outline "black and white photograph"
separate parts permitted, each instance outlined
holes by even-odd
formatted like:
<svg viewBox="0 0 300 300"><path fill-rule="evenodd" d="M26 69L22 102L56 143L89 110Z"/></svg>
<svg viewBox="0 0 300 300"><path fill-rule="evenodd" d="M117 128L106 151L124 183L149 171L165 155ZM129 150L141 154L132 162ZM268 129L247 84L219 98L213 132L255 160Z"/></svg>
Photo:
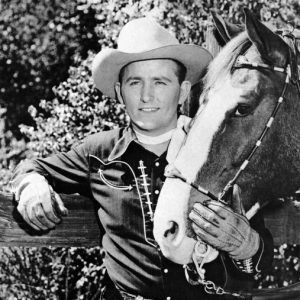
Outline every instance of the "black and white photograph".
<svg viewBox="0 0 300 300"><path fill-rule="evenodd" d="M0 0L0 300L300 300L300 0L180 0L75 0Z"/></svg>

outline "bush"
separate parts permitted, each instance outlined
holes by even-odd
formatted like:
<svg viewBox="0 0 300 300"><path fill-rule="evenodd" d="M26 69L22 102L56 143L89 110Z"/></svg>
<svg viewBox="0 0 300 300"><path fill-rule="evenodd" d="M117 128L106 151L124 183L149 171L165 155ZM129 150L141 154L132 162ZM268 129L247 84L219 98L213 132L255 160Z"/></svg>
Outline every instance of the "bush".
<svg viewBox="0 0 300 300"><path fill-rule="evenodd" d="M21 125L21 132L25 133L29 139L28 148L38 156L46 156L56 151L68 151L72 145L91 133L94 133L100 130L105 130L113 128L119 125L125 125L127 121L122 105L116 101L103 96L95 88L91 78L91 72L89 68L94 55L90 54L88 58L82 62L78 67L71 67L69 71L70 76L67 81L62 82L59 86L53 89L55 96L53 101L42 100L40 103L40 108L44 112L38 113L37 109L31 106L29 111L36 124L36 130L32 127Z"/></svg>
<svg viewBox="0 0 300 300"><path fill-rule="evenodd" d="M10 248L5 247L0 249L1 262L0 263L0 299L31 299L35 300L66 299L78 300L83 299L98 299L101 291L101 282L104 276L105 270L102 264L102 252L100 248L96 247L91 249L79 248L55 248L51 247L35 248L18 248L16 247Z"/></svg>
<svg viewBox="0 0 300 300"><path fill-rule="evenodd" d="M20 1L15 0L11 1L1 1L0 24L0 38L2 46L0 50L0 103L6 105L8 112L8 129L20 138L17 129L19 123L33 125L32 121L26 113L27 107L32 104L37 105L40 99L51 100L54 96L52 88L67 78L69 66L73 64L73 54L78 52L84 60L87 56L88 50L95 52L106 46L116 46L116 37L122 25L132 18L145 15L150 15L156 18L165 26L173 30L181 41L203 44L204 40L204 32L210 19L209 11L213 8L231 21L238 22L243 18L242 7L246 6L253 10L262 20L274 22L278 25L288 21L299 27L300 21L300 6L297 0L287 1L279 0L270 2L265 0L255 1L238 0L234 1L193 1L189 0L183 1L147 0L92 1L84 0L63 2L55 0L32 1L28 0Z"/></svg>

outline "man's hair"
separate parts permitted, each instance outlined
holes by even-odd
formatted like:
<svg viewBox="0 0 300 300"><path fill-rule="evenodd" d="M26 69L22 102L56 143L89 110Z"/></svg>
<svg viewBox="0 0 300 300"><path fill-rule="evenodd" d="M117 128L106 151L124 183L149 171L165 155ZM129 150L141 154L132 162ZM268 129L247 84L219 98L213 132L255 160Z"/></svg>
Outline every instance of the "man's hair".
<svg viewBox="0 0 300 300"><path fill-rule="evenodd" d="M183 81L184 81L186 76L187 70L185 66L180 62L176 60L172 59L168 59L174 61L176 64L176 68L175 73L178 79L180 85ZM124 74L125 68L130 64L126 64L128 65L123 66L120 71L119 76L119 82L122 83L122 81Z"/></svg>

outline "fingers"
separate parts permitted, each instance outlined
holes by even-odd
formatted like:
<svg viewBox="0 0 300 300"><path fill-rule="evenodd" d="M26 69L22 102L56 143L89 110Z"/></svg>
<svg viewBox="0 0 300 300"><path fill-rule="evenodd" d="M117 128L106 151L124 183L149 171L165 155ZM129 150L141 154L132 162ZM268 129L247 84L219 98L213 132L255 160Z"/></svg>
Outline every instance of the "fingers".
<svg viewBox="0 0 300 300"><path fill-rule="evenodd" d="M243 208L242 200L240 194L241 194L241 190L239 186L236 183L233 187L232 200L232 207L233 211L240 214L245 215L244 206Z"/></svg>
<svg viewBox="0 0 300 300"><path fill-rule="evenodd" d="M36 230L46 230L54 228L61 220L60 215L66 215L67 211L62 202L60 198L46 182L40 182L37 184L30 184L25 188L20 196L20 200L17 208L20 213L25 221L27 223Z"/></svg>
<svg viewBox="0 0 300 300"><path fill-rule="evenodd" d="M196 235L203 241L213 246L217 246L217 244L218 238L209 234L209 233L202 228L197 225L193 223L192 222L192 227Z"/></svg>
<svg viewBox="0 0 300 300"><path fill-rule="evenodd" d="M41 203L38 204L34 206L28 207L28 209L27 213L30 220L39 228L43 230L47 230L55 227L56 223L57 223L61 220L57 219L59 220L55 222L51 220L51 219L47 217L47 214L44 209Z"/></svg>
<svg viewBox="0 0 300 300"><path fill-rule="evenodd" d="M203 234L228 242L228 244L235 244L235 242L240 243L242 239L238 226L240 222L241 224L239 217L231 209L227 207L223 204L216 201L208 201L203 204L201 203L196 203L193 208L189 216L194 223L193 228L196 234L202 236L203 238Z"/></svg>
<svg viewBox="0 0 300 300"><path fill-rule="evenodd" d="M43 225L38 226L32 219L31 221L31 214L28 214L28 209L24 202L22 202L18 204L17 209L23 218L25 222L29 225L34 229L38 231L43 230L45 230L43 226Z"/></svg>
<svg viewBox="0 0 300 300"><path fill-rule="evenodd" d="M207 234L209 234L216 238L220 238L223 236L229 236L235 239L239 237L235 237L236 233L236 228L229 223L228 221L221 218L212 210L204 206L200 203L195 203L194 207L189 216L192 221Z"/></svg>
<svg viewBox="0 0 300 300"><path fill-rule="evenodd" d="M50 188L51 195L51 199L52 207L53 207L55 212L60 216L66 216L68 215L68 211L66 207L65 207L61 198L58 194L54 192L51 186L49 186Z"/></svg>
<svg viewBox="0 0 300 300"><path fill-rule="evenodd" d="M204 218L200 215L194 211L191 211L189 218L194 222L196 229L195 231L197 235L198 228L200 234L208 234L216 238L218 237L218 227L213 224L209 222Z"/></svg>
<svg viewBox="0 0 300 300"><path fill-rule="evenodd" d="M204 205L200 203L196 203L193 208L193 209L191 213L192 217L196 218L196 220L198 215L201 218L217 227L221 227L220 226L221 219L220 218L215 212Z"/></svg>
<svg viewBox="0 0 300 300"><path fill-rule="evenodd" d="M194 223L192 223L192 227L195 233L201 240L214 247L220 250L227 251L227 252L232 251L237 248L240 244L240 242L239 241L234 239L235 238L229 238L225 235L217 235L219 236L212 235L207 231L207 227L204 229L200 227ZM221 229L216 229L219 230Z"/></svg>
<svg viewBox="0 0 300 300"><path fill-rule="evenodd" d="M205 208L209 209L211 213L215 214L216 216L219 220L221 219L225 220L228 216L229 213L233 213L231 209L227 206L226 206L222 203L218 201L208 199L201 203L199 202L194 204L194 209L196 206L196 210L197 208L203 212L204 208Z"/></svg>
<svg viewBox="0 0 300 300"><path fill-rule="evenodd" d="M202 207L199 211L199 205L197 205L197 210L192 210L189 216L192 221L192 227L195 233L200 239L209 244L217 248L217 249L227 251L227 252L232 251L238 247L241 243L241 240L238 235L235 234L235 229L230 226L226 226L224 223L220 226L210 222L202 215L211 216L216 215L212 212L207 212L208 208ZM213 216L212 219L216 219Z"/></svg>
<svg viewBox="0 0 300 300"><path fill-rule="evenodd" d="M228 206L227 206L220 202L213 200L211 200L206 202L206 206L212 211L217 214L220 218L221 219L225 220L229 223L231 223L234 227L235 225L237 216L239 216Z"/></svg>

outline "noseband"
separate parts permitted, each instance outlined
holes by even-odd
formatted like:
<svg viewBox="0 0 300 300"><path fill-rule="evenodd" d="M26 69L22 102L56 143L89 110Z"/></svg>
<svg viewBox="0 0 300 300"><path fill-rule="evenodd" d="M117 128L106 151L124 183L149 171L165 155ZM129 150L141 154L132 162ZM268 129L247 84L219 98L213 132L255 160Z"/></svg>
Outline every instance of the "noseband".
<svg viewBox="0 0 300 300"><path fill-rule="evenodd" d="M259 138L244 161L235 175L226 185L223 189L219 196L214 195L213 193L207 190L193 182L190 181L185 177L177 170L171 173L170 177L174 177L179 179L185 182L194 188L201 193L209 197L214 200L220 201L227 205L226 200L234 185L241 174L245 169L254 155L257 150L261 145L274 120L281 105L285 99L285 94L287 90L289 83L297 87L298 93L300 96L300 87L298 69L297 61L298 51L296 44L295 39L291 34L284 35L292 39L294 48L293 51L289 46L289 62L285 68L273 66L267 64L259 63L252 63L248 61L245 55L241 55L236 59L236 63L233 67L234 69L241 68L245 68L261 70L264 69L278 72L286 74L285 82L281 92L280 96L277 101L276 105L272 112L271 116L267 122ZM250 211L246 214L248 218L251 218L257 211L261 206L257 203Z"/></svg>

